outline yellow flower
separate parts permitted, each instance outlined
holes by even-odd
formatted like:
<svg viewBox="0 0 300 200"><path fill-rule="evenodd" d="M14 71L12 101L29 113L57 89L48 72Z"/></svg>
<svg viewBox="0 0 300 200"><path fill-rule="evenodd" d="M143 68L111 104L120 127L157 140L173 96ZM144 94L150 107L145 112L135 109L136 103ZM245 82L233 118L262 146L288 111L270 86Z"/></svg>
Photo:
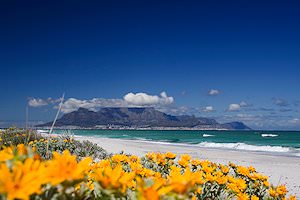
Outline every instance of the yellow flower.
<svg viewBox="0 0 300 200"><path fill-rule="evenodd" d="M267 181L264 181L263 183L265 187L269 187L270 185L271 184Z"/></svg>
<svg viewBox="0 0 300 200"><path fill-rule="evenodd" d="M203 162L205 163L202 163L202 169L205 173L209 173L209 174L214 172L215 171L215 167L214 166L210 166L207 162Z"/></svg>
<svg viewBox="0 0 300 200"><path fill-rule="evenodd" d="M150 160L154 160L156 157L155 153L151 152L148 152L146 155L146 157Z"/></svg>
<svg viewBox="0 0 300 200"><path fill-rule="evenodd" d="M255 172L251 174L250 175L249 177L253 180L257 180L266 181L268 180L268 177L258 173Z"/></svg>
<svg viewBox="0 0 300 200"><path fill-rule="evenodd" d="M243 192L246 188L247 186L246 181L240 178L238 179L233 178L235 177L229 176L228 175L228 180L230 183L226 186L230 189L236 193L238 193Z"/></svg>
<svg viewBox="0 0 300 200"><path fill-rule="evenodd" d="M239 189L240 191L244 191L246 189L247 185L245 180L241 179L237 179L237 181L235 183Z"/></svg>
<svg viewBox="0 0 300 200"><path fill-rule="evenodd" d="M276 193L280 195L284 195L288 192L285 185L281 185L277 187L276 188Z"/></svg>
<svg viewBox="0 0 300 200"><path fill-rule="evenodd" d="M189 162L189 161L184 159L180 159L179 161L178 159L178 164L185 168L186 167L188 166Z"/></svg>
<svg viewBox="0 0 300 200"><path fill-rule="evenodd" d="M188 168L187 167L182 175L181 170L181 168L175 166L171 166L171 169L170 174L168 178L168 182L170 186L176 192L180 194L184 194L185 193L190 189L191 189L196 185L194 184L198 183L202 181L202 173L198 172L199 173L194 173Z"/></svg>
<svg viewBox="0 0 300 200"><path fill-rule="evenodd" d="M102 160L98 163L96 163L98 164L94 166L96 167L103 167L104 168L110 166L110 161L108 160Z"/></svg>
<svg viewBox="0 0 300 200"><path fill-rule="evenodd" d="M196 191L197 194L201 194L203 190L203 188L202 187L198 187Z"/></svg>
<svg viewBox="0 0 300 200"><path fill-rule="evenodd" d="M13 151L11 147L8 147L6 148L1 151L0 152L0 162L1 162L13 159L14 155L13 156Z"/></svg>
<svg viewBox="0 0 300 200"><path fill-rule="evenodd" d="M227 183L227 187L231 190L236 193L240 192L239 188L233 183L229 183L228 185Z"/></svg>
<svg viewBox="0 0 300 200"><path fill-rule="evenodd" d="M269 191L270 196L275 197L277 196L276 190L275 190L272 188L270 188Z"/></svg>
<svg viewBox="0 0 300 200"><path fill-rule="evenodd" d="M53 160L51 160L47 162L48 178L53 186L59 184L64 181L78 180L84 178L86 172L90 169L90 165L92 161L93 160L89 157L85 158L79 162L76 161L76 156L71 155L69 151L65 150L62 154L56 153L58 152L53 152Z"/></svg>
<svg viewBox="0 0 300 200"><path fill-rule="evenodd" d="M182 154L180 158L180 160L178 160L178 164L185 168L186 167L189 165L189 162L191 158L191 156L187 154Z"/></svg>
<svg viewBox="0 0 300 200"><path fill-rule="evenodd" d="M296 196L293 195L288 198L290 200L296 200L297 199Z"/></svg>
<svg viewBox="0 0 300 200"><path fill-rule="evenodd" d="M176 154L175 154L171 152L167 152L166 154L165 152L165 157L169 159L175 159L176 158Z"/></svg>
<svg viewBox="0 0 300 200"><path fill-rule="evenodd" d="M182 156L181 154L181 159L188 161L191 159L191 156L187 154L183 154Z"/></svg>
<svg viewBox="0 0 300 200"><path fill-rule="evenodd" d="M205 178L207 178L205 179L209 182L214 182L216 179L217 178L212 175L213 174L207 173Z"/></svg>
<svg viewBox="0 0 300 200"><path fill-rule="evenodd" d="M123 162L127 163L129 160L129 159L126 155L122 154L117 154L113 155L111 159L112 159L113 162L119 163Z"/></svg>
<svg viewBox="0 0 300 200"><path fill-rule="evenodd" d="M38 160L34 160L28 157L24 163L18 162L14 165L12 169L9 169L5 163L0 164L0 175L1 173L0 182L0 193L3 193L7 195L7 199L29 199L30 194L39 193L42 185L46 182L44 175L46 171L44 165Z"/></svg>
<svg viewBox="0 0 300 200"><path fill-rule="evenodd" d="M138 199L141 200L159 200L159 195L158 190L164 183L159 179L153 180L154 183L149 187L147 187L146 188L144 179L142 179L138 177L137 180L138 189L137 187L138 195Z"/></svg>
<svg viewBox="0 0 300 200"><path fill-rule="evenodd" d="M235 164L230 162L229 165L230 167L235 168L236 168L236 165Z"/></svg>
<svg viewBox="0 0 300 200"><path fill-rule="evenodd" d="M229 167L225 166L221 164L219 166L222 172L222 173L227 174L229 171Z"/></svg>
<svg viewBox="0 0 300 200"><path fill-rule="evenodd" d="M156 153L156 157L155 155L156 159L156 163L159 165L160 165L164 166L167 162L165 158L165 155L164 154Z"/></svg>
<svg viewBox="0 0 300 200"><path fill-rule="evenodd" d="M251 198L251 200L259 200L259 199L256 195L252 195Z"/></svg>
<svg viewBox="0 0 300 200"><path fill-rule="evenodd" d="M237 196L237 199L240 200L249 200L249 196L247 194L243 193L239 193Z"/></svg>
<svg viewBox="0 0 300 200"><path fill-rule="evenodd" d="M191 165L195 166L199 166L201 163L201 161L197 159L193 159L195 160L191 160Z"/></svg>
<svg viewBox="0 0 300 200"><path fill-rule="evenodd" d="M256 169L252 166L250 166L249 169L250 172L256 172Z"/></svg>
<svg viewBox="0 0 300 200"><path fill-rule="evenodd" d="M219 185L222 185L226 183L227 181L227 177L225 176L220 176L222 177L217 177L217 179L216 180Z"/></svg>
<svg viewBox="0 0 300 200"><path fill-rule="evenodd" d="M250 177L250 172L248 168L243 166L238 166L237 169L237 173L244 176Z"/></svg>
<svg viewBox="0 0 300 200"><path fill-rule="evenodd" d="M123 165L117 165L114 169L109 166L105 168L101 168L95 169L91 176L93 178L100 183L102 187L109 189L120 189L124 193L128 187L129 188L134 187L135 185L133 181L135 177L135 173L133 172L127 172L123 171L122 166Z"/></svg>
<svg viewBox="0 0 300 200"><path fill-rule="evenodd" d="M129 157L129 160L132 162L139 162L140 160L138 156L132 155Z"/></svg>
<svg viewBox="0 0 300 200"><path fill-rule="evenodd" d="M159 200L159 196L156 190L155 190L151 187L148 188L143 191L143 198L141 199L150 200Z"/></svg>
<svg viewBox="0 0 300 200"><path fill-rule="evenodd" d="M19 155L26 155L27 153L27 149L24 144L21 144L17 145L17 150Z"/></svg>

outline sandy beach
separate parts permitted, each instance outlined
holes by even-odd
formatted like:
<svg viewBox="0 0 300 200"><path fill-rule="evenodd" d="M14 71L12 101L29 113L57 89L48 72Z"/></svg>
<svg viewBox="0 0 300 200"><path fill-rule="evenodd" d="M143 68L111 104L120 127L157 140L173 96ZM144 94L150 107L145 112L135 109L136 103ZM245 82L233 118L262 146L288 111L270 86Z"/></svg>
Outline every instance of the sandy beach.
<svg viewBox="0 0 300 200"><path fill-rule="evenodd" d="M262 173L270 177L270 181L273 185L286 184L289 194L293 194L300 198L300 157L291 157L278 155L274 155L258 152L235 151L229 150L206 148L194 146L176 144L160 143L145 141L103 138L87 137L75 137L79 140L89 140L92 142L96 143L111 153L119 153L123 151L126 153L142 156L148 152L165 152L170 151L179 154L189 154L195 158L212 160L211 161L225 164L231 162L241 165L248 166L252 165L256 168L258 172Z"/></svg>

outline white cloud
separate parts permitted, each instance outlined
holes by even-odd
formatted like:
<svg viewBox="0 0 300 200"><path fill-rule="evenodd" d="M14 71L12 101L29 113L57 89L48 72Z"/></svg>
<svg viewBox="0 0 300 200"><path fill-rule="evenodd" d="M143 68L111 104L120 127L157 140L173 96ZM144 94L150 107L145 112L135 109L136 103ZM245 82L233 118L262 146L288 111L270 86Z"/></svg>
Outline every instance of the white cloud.
<svg viewBox="0 0 300 200"><path fill-rule="evenodd" d="M216 89L211 89L208 91L208 95L215 96L221 93L220 92L220 91Z"/></svg>
<svg viewBox="0 0 300 200"><path fill-rule="evenodd" d="M160 108L173 103L174 102L174 98L172 97L168 97L166 93L167 92L162 92L159 96L153 95L149 95L145 93L129 93L124 96L124 99L112 99L96 98L84 100L82 100L74 98L70 98L65 101L62 106L62 111L63 113L67 113L78 110L80 108L85 108L94 111L96 111L103 107L133 107L140 106L138 107L147 106L152 106L157 108L161 107ZM56 109L59 106L55 106Z"/></svg>
<svg viewBox="0 0 300 200"><path fill-rule="evenodd" d="M29 98L28 104L29 106L34 107L39 107L48 105L50 103L46 100L45 100L38 98L31 98L30 100Z"/></svg>
<svg viewBox="0 0 300 200"><path fill-rule="evenodd" d="M78 108L85 108L93 111L97 111L99 108L104 107L124 107L129 106L124 100L120 99L111 99L95 98L88 100L82 100L74 98L69 98L63 103L62 107L62 111L63 113L67 113L78 110Z"/></svg>
<svg viewBox="0 0 300 200"><path fill-rule="evenodd" d="M298 118L294 118L289 120L288 119L288 123L292 125L300 125L300 119Z"/></svg>
<svg viewBox="0 0 300 200"><path fill-rule="evenodd" d="M215 111L213 107L214 106L207 106L201 111L206 112L211 112Z"/></svg>
<svg viewBox="0 0 300 200"><path fill-rule="evenodd" d="M45 99L37 98L29 98L28 103L29 106L32 107L38 107L47 106L47 105L56 103L61 101L61 99L60 98L56 99L53 99L49 97L50 98Z"/></svg>
<svg viewBox="0 0 300 200"><path fill-rule="evenodd" d="M241 101L239 105L242 107L247 107L251 105L244 101Z"/></svg>
<svg viewBox="0 0 300 200"><path fill-rule="evenodd" d="M273 104L278 105L276 106L284 107L289 105L288 101L284 99L280 98L273 98Z"/></svg>
<svg viewBox="0 0 300 200"><path fill-rule="evenodd" d="M234 104L230 104L228 108L228 111L239 111L241 108L240 104L238 104L232 103Z"/></svg>
<svg viewBox="0 0 300 200"><path fill-rule="evenodd" d="M230 104L228 107L227 111L238 111L242 109L243 108L249 107L253 106L245 101L241 101L239 104L235 103Z"/></svg>
<svg viewBox="0 0 300 200"><path fill-rule="evenodd" d="M165 91L160 94L160 96L155 95L151 95L144 93L139 93L133 94L135 93L129 93L124 96L124 100L129 104L138 106L157 105L166 105L171 104L174 102L174 98L172 97L168 97Z"/></svg>

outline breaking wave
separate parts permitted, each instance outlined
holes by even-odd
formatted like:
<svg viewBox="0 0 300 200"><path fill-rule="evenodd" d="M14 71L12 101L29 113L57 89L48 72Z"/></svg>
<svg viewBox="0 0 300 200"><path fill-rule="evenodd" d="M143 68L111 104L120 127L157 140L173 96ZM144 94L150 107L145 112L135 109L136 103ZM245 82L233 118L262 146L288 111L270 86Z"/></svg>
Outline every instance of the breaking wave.
<svg viewBox="0 0 300 200"><path fill-rule="evenodd" d="M207 134L203 134L203 137L214 137L214 135Z"/></svg>
<svg viewBox="0 0 300 200"><path fill-rule="evenodd" d="M265 146L261 146L251 145L243 143L220 143L206 142L202 142L197 145L201 147L216 148L221 148L238 150L255 151L273 152L286 153L291 151L290 148L286 147L278 146L268 146L270 145Z"/></svg>
<svg viewBox="0 0 300 200"><path fill-rule="evenodd" d="M262 137L277 137L279 135L275 134L261 134Z"/></svg>

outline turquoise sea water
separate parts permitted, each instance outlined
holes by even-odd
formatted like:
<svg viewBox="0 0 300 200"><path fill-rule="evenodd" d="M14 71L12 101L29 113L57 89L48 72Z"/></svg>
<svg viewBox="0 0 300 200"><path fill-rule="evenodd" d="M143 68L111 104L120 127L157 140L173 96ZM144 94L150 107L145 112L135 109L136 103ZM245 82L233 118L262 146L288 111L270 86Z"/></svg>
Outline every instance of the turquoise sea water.
<svg viewBox="0 0 300 200"><path fill-rule="evenodd" d="M258 151L283 154L294 156L300 156L300 131L203 131L165 130L72 130L72 133L78 136L98 137L123 139L136 140L140 140L163 143L169 143L187 145L196 145L202 147L219 148L248 151ZM55 130L54 133L62 133L62 130Z"/></svg>

